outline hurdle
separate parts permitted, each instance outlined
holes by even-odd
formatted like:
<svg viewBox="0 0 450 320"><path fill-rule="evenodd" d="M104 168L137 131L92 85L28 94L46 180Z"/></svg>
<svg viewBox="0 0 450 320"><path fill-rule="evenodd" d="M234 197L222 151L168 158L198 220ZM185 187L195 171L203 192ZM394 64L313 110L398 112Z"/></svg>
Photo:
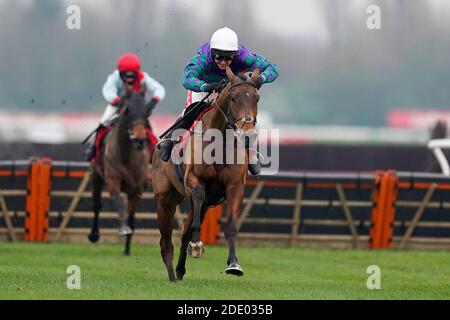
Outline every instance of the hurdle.
<svg viewBox="0 0 450 320"><path fill-rule="evenodd" d="M450 249L450 177L440 174L387 170L372 172L280 172L276 175L251 177L247 181L243 203L237 225L239 232L238 242L243 245L266 245L340 248L399 249ZM46 158L28 160L0 161L0 239L8 241L75 242L86 242L93 216L91 205L90 164L85 162L52 161ZM144 193L136 214L135 242L158 244L159 234L154 196L150 186ZM226 240L221 229L221 224L225 222L226 203L209 210L202 225L201 238L206 245L224 244ZM117 214L109 202L109 193L103 192L104 205L100 217L101 242L116 243L123 241L117 234ZM177 209L174 220L174 242L179 242L188 207L184 201Z"/></svg>

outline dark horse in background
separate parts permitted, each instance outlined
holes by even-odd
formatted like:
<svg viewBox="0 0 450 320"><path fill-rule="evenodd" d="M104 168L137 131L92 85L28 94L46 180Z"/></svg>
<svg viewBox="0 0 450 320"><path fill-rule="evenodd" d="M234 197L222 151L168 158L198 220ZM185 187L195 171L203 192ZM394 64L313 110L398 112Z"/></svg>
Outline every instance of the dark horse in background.
<svg viewBox="0 0 450 320"><path fill-rule="evenodd" d="M150 177L149 166L151 158L150 151L147 146L149 142L147 132L150 127L148 120L150 112L146 105L144 96L145 88L141 88L140 92L133 92L132 86L126 85L123 102L119 108L119 117L111 126L104 148L102 148L98 163L93 164L92 176L93 188L92 192L93 202L94 220L91 231L88 237L91 242L97 242L99 238L99 213L101 209L101 195L104 185L109 192L114 208L118 211L120 225L119 236L126 236L125 255L130 255L130 245L135 225L135 210ZM122 196L121 192L126 193L127 197Z"/></svg>
<svg viewBox="0 0 450 320"><path fill-rule="evenodd" d="M226 216L227 221L224 232L228 242L229 252L225 273L239 276L243 275L243 271L238 262L235 246L235 240L237 236L236 221L240 213L240 208L243 200L249 160L247 143L244 149L245 155L244 160L240 164L234 161L230 164L213 164L185 162L180 165L184 178L184 185L174 177L172 157L166 164L160 158L159 151L153 154L152 183L155 197L159 227L161 235L160 243L162 259L167 269L169 281L182 280L185 273L186 258L188 253L194 257L202 257L204 250L203 245L199 238L200 227L208 207L216 205L227 199ZM241 77L236 77L228 67L226 72L229 83L220 94L211 108L200 117L205 130L212 128L220 130L224 137L226 129L232 129L234 141L231 145L232 151L225 143L223 147L223 155L236 150L236 144L242 137L244 132L250 138L249 132L255 128L259 95L254 82L259 74L259 70ZM176 205L181 202L186 197L189 203L189 213L184 225L179 258L175 273L172 262L174 252L172 240L173 221ZM203 150L209 143L205 141L201 141L199 147ZM187 139L196 142L192 133ZM256 140L256 132L251 137Z"/></svg>

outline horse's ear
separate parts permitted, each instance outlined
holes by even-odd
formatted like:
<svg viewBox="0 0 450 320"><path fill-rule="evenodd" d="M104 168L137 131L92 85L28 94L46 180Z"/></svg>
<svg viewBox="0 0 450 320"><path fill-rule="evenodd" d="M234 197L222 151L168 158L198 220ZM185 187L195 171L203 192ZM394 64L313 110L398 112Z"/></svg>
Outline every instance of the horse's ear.
<svg viewBox="0 0 450 320"><path fill-rule="evenodd" d="M229 82L233 82L235 78L235 76L230 67L228 65L226 68L226 74L229 81Z"/></svg>
<svg viewBox="0 0 450 320"><path fill-rule="evenodd" d="M252 72L251 79L254 83L258 78L260 74L260 70L258 69L256 69Z"/></svg>

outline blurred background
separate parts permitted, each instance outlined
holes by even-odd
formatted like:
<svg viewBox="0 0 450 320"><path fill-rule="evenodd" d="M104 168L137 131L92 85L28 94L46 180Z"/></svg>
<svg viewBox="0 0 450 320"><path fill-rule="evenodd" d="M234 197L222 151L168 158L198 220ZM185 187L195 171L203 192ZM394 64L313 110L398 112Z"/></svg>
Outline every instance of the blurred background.
<svg viewBox="0 0 450 320"><path fill-rule="evenodd" d="M100 90L106 78L114 69L118 56L129 50L141 56L143 69L165 86L168 96L158 105L152 120L156 132L164 130L182 109L187 94L181 83L183 69L200 45L208 41L216 29L227 25L238 33L240 42L277 64L281 75L274 83L263 87L258 119L262 127L280 129L281 142L292 150L297 146L322 148L326 145L345 146L344 155L353 147L360 147L362 155L372 155L361 168L354 164L327 164L317 167L317 159L298 166L302 168L371 169L396 150L407 147L420 155L417 163L423 164L427 155L423 149L438 119L445 125L440 134L446 136L446 123L450 118L450 1L444 0L302 0L298 1L242 0L131 0L127 1L113 0L0 0L0 140L6 146L0 152L0 160L33 153L51 152L52 144L77 143L96 126L106 105ZM66 27L67 7L73 3L81 8L81 30L70 30ZM381 30L368 30L366 8L373 3L381 8ZM43 144L30 151L20 153L17 141ZM398 159L398 165L407 170L413 161L408 153L406 158ZM81 158L77 151L72 154L66 152L65 157ZM338 153L330 151L329 158L342 159ZM395 160L385 162L386 166L397 166ZM373 150L383 150L389 154L375 154Z"/></svg>

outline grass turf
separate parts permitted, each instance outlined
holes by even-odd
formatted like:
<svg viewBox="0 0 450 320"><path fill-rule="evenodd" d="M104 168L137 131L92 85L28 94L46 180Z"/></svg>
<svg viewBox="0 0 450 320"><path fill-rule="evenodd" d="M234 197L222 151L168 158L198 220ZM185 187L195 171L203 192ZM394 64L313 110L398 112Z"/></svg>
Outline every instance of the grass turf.
<svg viewBox="0 0 450 320"><path fill-rule="evenodd" d="M246 275L240 278L224 274L228 248L207 246L205 254L201 259L187 258L187 272L183 281L174 283L168 282L166 270L162 262L158 246L133 245L131 257L122 256L123 245L89 244L74 244L0 243L0 299L234 299L238 300L245 299L450 299L450 252L341 250L259 247L238 247L237 252ZM67 290L66 281L69 276L65 271L70 264L81 267L81 290ZM381 290L367 290L366 281L369 276L366 272L368 265L378 265L381 269ZM174 265L179 257L176 249Z"/></svg>

